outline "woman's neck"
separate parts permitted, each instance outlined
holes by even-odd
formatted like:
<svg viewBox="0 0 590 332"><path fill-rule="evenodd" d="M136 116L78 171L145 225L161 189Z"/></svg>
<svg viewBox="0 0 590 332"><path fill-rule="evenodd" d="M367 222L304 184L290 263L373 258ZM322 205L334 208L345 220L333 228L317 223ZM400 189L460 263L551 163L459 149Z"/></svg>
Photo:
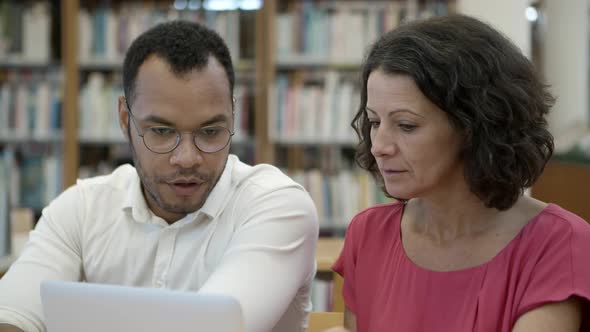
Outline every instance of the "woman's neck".
<svg viewBox="0 0 590 332"><path fill-rule="evenodd" d="M409 222L408 226L411 231L426 236L436 243L442 244L462 238L478 238L491 232L502 233L501 229L505 226L519 229L544 208L546 204L528 196L521 196L512 207L504 211L488 207L476 196L472 192L450 191L446 195L423 197L410 200L407 204L404 218Z"/></svg>
<svg viewBox="0 0 590 332"><path fill-rule="evenodd" d="M413 199L407 203L408 218L412 231L425 235L438 243L442 243L465 237L473 237L488 231L495 226L493 221L503 213L495 208L488 208L476 197L465 197L461 200L453 200L448 198L441 200L435 200L424 198Z"/></svg>

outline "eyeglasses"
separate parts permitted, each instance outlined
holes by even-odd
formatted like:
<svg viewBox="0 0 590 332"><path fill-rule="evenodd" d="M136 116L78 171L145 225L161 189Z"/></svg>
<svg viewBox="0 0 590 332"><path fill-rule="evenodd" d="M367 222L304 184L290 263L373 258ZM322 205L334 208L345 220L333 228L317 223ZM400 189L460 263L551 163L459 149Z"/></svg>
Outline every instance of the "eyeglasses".
<svg viewBox="0 0 590 332"><path fill-rule="evenodd" d="M172 127L162 126L155 126L147 127L143 132L139 129L127 100L125 100L128 112L133 123L146 148L155 153L161 154L165 154L170 152L177 148L180 143L182 136L181 132ZM220 151L226 147L234 134L228 128L221 126L207 126L191 132L194 145L201 151L207 153L214 153Z"/></svg>

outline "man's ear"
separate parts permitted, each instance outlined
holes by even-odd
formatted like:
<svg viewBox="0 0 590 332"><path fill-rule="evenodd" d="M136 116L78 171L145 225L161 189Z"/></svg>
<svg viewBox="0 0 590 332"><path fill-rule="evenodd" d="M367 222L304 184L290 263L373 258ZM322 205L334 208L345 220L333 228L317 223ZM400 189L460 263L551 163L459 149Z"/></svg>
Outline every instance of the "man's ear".
<svg viewBox="0 0 590 332"><path fill-rule="evenodd" d="M232 117L231 121L232 125L231 131L234 132L235 130L235 119L236 105L236 101L237 103L235 96L232 96L232 110L231 108Z"/></svg>
<svg viewBox="0 0 590 332"><path fill-rule="evenodd" d="M129 125L129 116L127 108L127 104L126 100L124 96L119 96L118 99L118 112L119 126L123 135L127 141L128 139L129 141L128 133L129 133L128 129Z"/></svg>

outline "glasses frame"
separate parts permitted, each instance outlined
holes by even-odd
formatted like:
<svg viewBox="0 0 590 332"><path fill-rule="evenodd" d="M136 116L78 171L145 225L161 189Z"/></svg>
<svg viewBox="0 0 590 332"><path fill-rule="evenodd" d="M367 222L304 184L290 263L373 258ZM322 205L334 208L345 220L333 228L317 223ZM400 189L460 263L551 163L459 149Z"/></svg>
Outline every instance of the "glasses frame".
<svg viewBox="0 0 590 332"><path fill-rule="evenodd" d="M127 111L130 116L132 122L137 132L138 136L142 138L142 141L145 147L152 152L158 154L166 154L171 152L175 150L180 144L183 135L181 134L184 132L178 131L175 127L174 129L177 133L176 138L176 142L172 148L168 151L164 152L155 151L146 144L145 139L145 133L139 128L137 124L134 116L132 113L131 108L126 97L124 97ZM222 150L227 147L235 133L228 128L222 127L227 130L230 134L226 143L219 149L215 151L205 151L200 148L197 143L197 136L194 131L190 131L192 138L193 145L200 151L204 153L211 154L216 153Z"/></svg>

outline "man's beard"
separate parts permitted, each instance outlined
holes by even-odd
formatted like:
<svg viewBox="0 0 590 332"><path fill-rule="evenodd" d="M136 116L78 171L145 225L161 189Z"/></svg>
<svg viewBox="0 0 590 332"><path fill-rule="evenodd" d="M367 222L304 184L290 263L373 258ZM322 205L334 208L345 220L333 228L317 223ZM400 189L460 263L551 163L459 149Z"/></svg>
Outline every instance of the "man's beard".
<svg viewBox="0 0 590 332"><path fill-rule="evenodd" d="M203 206L211 192L219 180L226 166L228 158L225 159L222 171L215 177L202 174L193 169L183 169L178 171L171 175L163 177L156 176L152 177L146 174L138 158L132 142L130 141L130 148L134 165L140 179L144 195L149 195L149 198L159 206L163 210L169 213L184 215L195 212ZM208 186L200 201L193 204L179 204L169 203L164 200L161 194L158 190L158 184L165 184L167 180L172 180L183 176L188 177L197 178L201 181L203 186ZM146 202L149 202L146 196Z"/></svg>

